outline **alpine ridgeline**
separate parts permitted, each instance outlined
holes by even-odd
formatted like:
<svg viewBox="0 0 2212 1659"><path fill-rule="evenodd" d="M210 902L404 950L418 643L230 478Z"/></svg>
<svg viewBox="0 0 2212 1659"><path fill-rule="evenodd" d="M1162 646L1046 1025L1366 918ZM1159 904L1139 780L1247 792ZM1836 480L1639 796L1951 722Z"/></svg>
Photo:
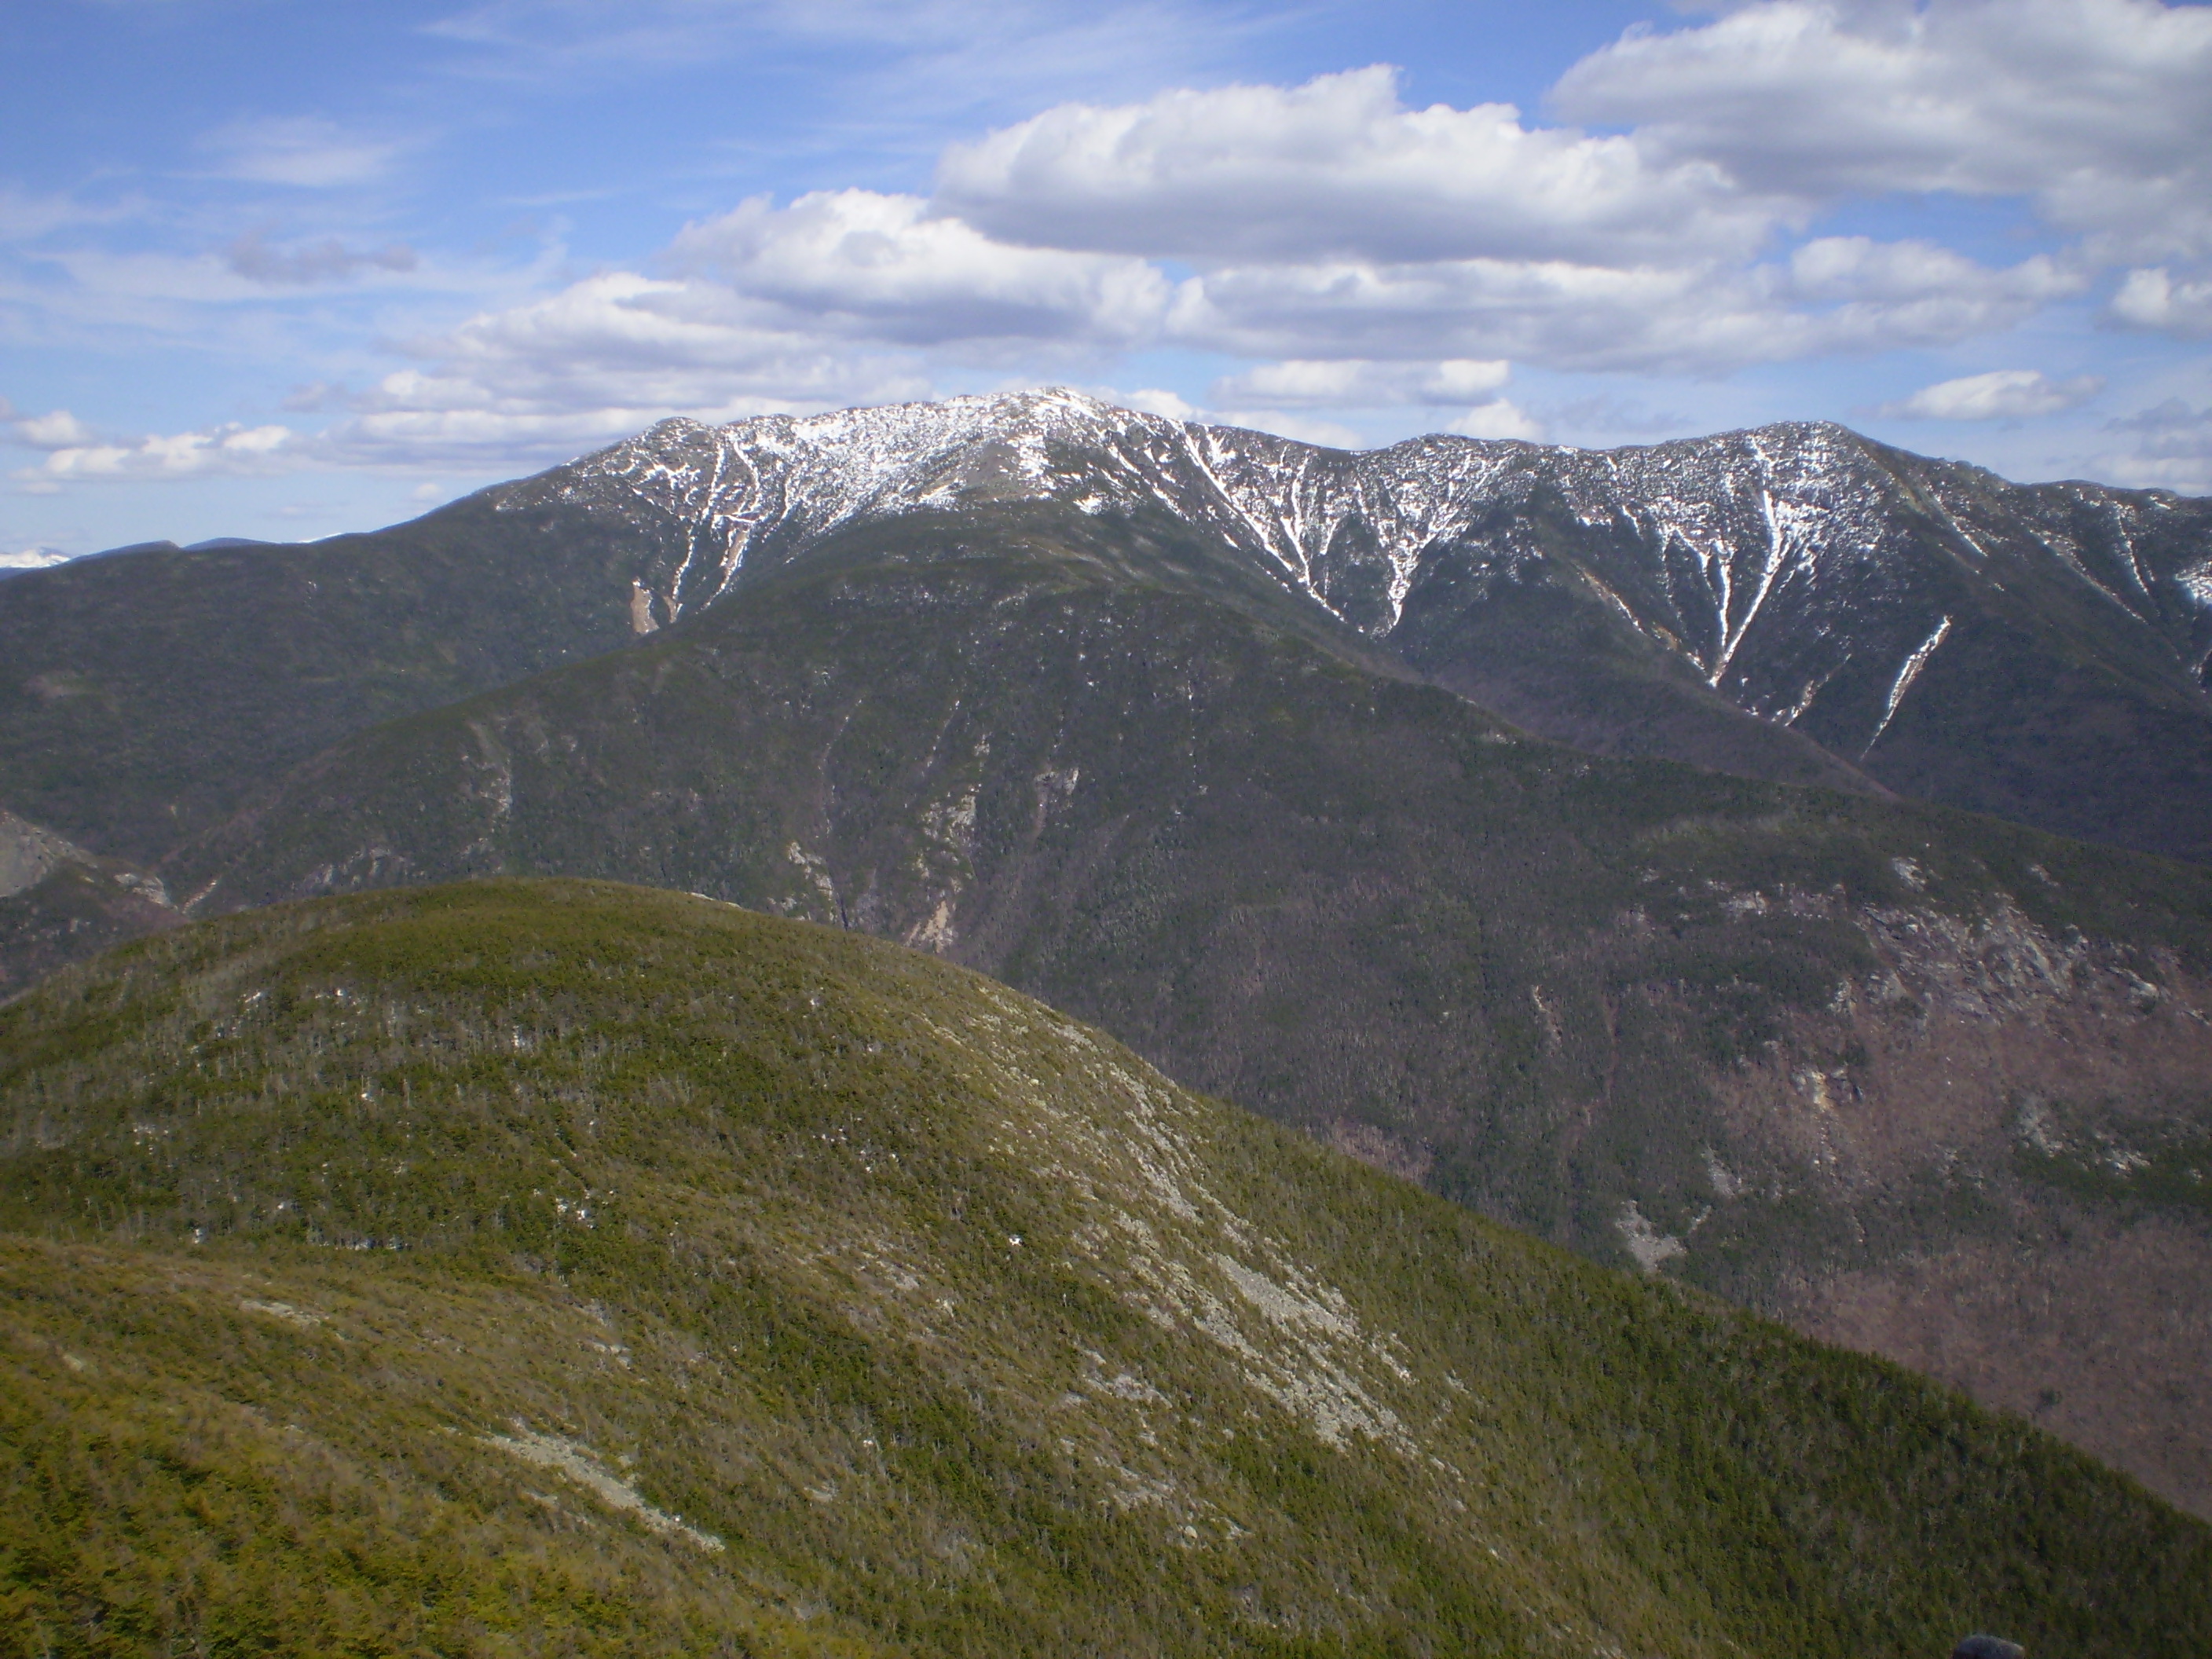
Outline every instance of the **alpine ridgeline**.
<svg viewBox="0 0 2212 1659"><path fill-rule="evenodd" d="M2067 732L2094 727L2122 799L2187 800L2203 740L2206 504L2074 486L2027 489L1812 427L1603 455L1443 439L1352 457L1041 395L707 428L684 422L386 533L304 549L119 556L0 587L0 640L21 722L0 726L0 799L40 823L53 864L0 912L38 966L123 930L302 894L508 872L617 877L866 929L957 957L1104 1026L1164 1069L1602 1261L1688 1281L1948 1378L2111 1459L2179 1503L2212 1511L2212 872L1893 799L1885 756L1950 754L1948 783L2065 773L2054 810L2086 811L2103 786L2064 757ZM1695 757L1753 778L1536 743L1465 700L1473 693L1587 744ZM1778 722L1736 706L1802 670ZM2040 677L1994 714L1975 675ZM219 651L223 702L177 665ZM2155 764L2128 744L2153 726L2177 736ZM1813 738L1861 699L1864 727ZM252 631L298 629L261 659Z"/></svg>
<svg viewBox="0 0 2212 1659"><path fill-rule="evenodd" d="M0 1650L8 1658L158 1652L810 1656L1200 1655L1322 1659L1376 1653L1920 1659L1981 1628L2082 1659L2192 1659L2212 1645L2212 1533L2047 1435L1880 1362L1818 1346L1691 1293L1609 1274L1164 1079L1119 1045L990 981L884 943L667 893L588 884L501 883L310 902L176 931L59 977L0 1013Z"/></svg>
<svg viewBox="0 0 2212 1659"><path fill-rule="evenodd" d="M1890 790L2120 845L2212 860L2212 503L2080 483L2015 487L1978 468L1909 456L1830 424L1799 424L1607 453L1434 435L1359 454L1114 409L1068 393L1045 393L708 427L678 420L583 462L494 494L506 511L580 507L668 550L638 577L637 626L667 623L722 596L747 572L794 556L840 526L922 507L1045 499L1123 518L1163 512L1445 685L1530 730L1596 752L1660 754L1747 775Z"/></svg>
<svg viewBox="0 0 2212 1659"><path fill-rule="evenodd" d="M387 531L293 548L245 544L135 550L11 580L0 597L0 803L113 857L149 860L235 808L246 793L349 728L493 685L685 617L843 526L917 509L1010 501L1056 501L1096 514L1170 520L1331 623L1531 731L1601 753L1658 754L1746 775L1897 792L2139 849L2212 860L2212 502L2078 483L2016 487L1977 468L1905 454L1830 424L1800 424L1606 453L1436 435L1361 454L1135 413L1058 391L707 426L676 419L605 452Z"/></svg>

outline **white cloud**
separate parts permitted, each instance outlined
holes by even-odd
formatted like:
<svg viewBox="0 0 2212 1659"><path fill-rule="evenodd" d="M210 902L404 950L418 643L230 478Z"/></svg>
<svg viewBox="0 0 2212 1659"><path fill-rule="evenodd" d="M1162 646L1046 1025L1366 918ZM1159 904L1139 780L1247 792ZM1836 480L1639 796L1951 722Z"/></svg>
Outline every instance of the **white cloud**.
<svg viewBox="0 0 2212 1659"><path fill-rule="evenodd" d="M1066 104L971 143L950 146L939 166L936 204L996 237L1030 245L1201 259L1276 259L1349 256L1389 261L1504 258L1624 264L1753 252L1774 224L1776 205L1753 198L1703 160L1654 164L1633 139L1524 125L1511 105L1408 109L1398 100L1395 70L1379 66L1318 77L1299 87L1246 86L1164 93L1144 104L1111 107Z"/></svg>
<svg viewBox="0 0 2212 1659"><path fill-rule="evenodd" d="M118 202L94 205L64 194L30 195L11 186L0 185L0 245L35 242L59 230L110 225L144 216L148 205L143 198L132 196Z"/></svg>
<svg viewBox="0 0 2212 1659"><path fill-rule="evenodd" d="M1001 339L1128 343L1156 334L1170 299L1170 283L1155 267L1138 258L1008 246L956 219L930 216L928 204L916 197L846 190L808 194L781 210L757 198L727 214L685 229L669 251L676 268L713 273L748 298L775 302L806 317L849 326L875 338L910 345Z"/></svg>
<svg viewBox="0 0 2212 1659"><path fill-rule="evenodd" d="M1540 441L1545 434L1542 424L1509 400L1499 398L1470 408L1449 423L1446 430L1466 436L1486 439L1510 439Z"/></svg>
<svg viewBox="0 0 2212 1659"><path fill-rule="evenodd" d="M778 322L775 314L715 284L615 272L588 278L536 302L481 314L446 335L410 343L409 350L426 365L389 374L354 401L357 414L326 436L333 453L377 464L418 465L465 453L488 465L509 458L520 463L621 437L672 412L718 420L926 395L928 388L910 356Z"/></svg>
<svg viewBox="0 0 2212 1659"><path fill-rule="evenodd" d="M348 132L321 117L258 118L234 122L203 136L200 147L213 156L221 176L249 182L318 189L373 184L387 175L401 152L400 145Z"/></svg>
<svg viewBox="0 0 2212 1659"><path fill-rule="evenodd" d="M2008 268L1986 268L1962 254L1921 239L1882 243L1864 236L1818 238L1795 249L1789 259L1790 286L1795 297L1809 301L1911 303L1930 299L2016 301L2028 307L2083 292L2087 279L2046 256L2036 256Z"/></svg>
<svg viewBox="0 0 2212 1659"><path fill-rule="evenodd" d="M46 545L0 553L0 570L22 571L46 568L67 562L74 556Z"/></svg>
<svg viewBox="0 0 2212 1659"><path fill-rule="evenodd" d="M1951 380L1924 387L1901 401L1884 405L1877 412L1895 418L1967 421L2033 417L2075 408L2103 389L2104 380L2092 374L2059 383L2034 370L2002 370Z"/></svg>
<svg viewBox="0 0 2212 1659"><path fill-rule="evenodd" d="M1897 191L1954 191L1984 197L2027 196L2052 227L2157 258L2166 251L2212 252L2212 9L2137 0L1928 0L1927 4L1770 0L1738 7L1706 26L1666 33L1635 32L1573 66L1554 90L1557 105L1569 118L1633 125L1639 145L1660 161L1714 163L1746 188L1820 201Z"/></svg>
<svg viewBox="0 0 2212 1659"><path fill-rule="evenodd" d="M2114 296L2110 310L2118 320L2132 326L2189 337L2212 335L2212 276L2197 280L2177 280L2166 268L2130 270Z"/></svg>
<svg viewBox="0 0 2212 1659"><path fill-rule="evenodd" d="M1339 422L1275 410L1221 410L1210 417L1218 423L1267 433L1325 447L1357 450L1367 447L1359 433Z"/></svg>
<svg viewBox="0 0 2212 1659"><path fill-rule="evenodd" d="M296 434L286 427L228 424L205 430L57 448L47 455L42 467L17 473L15 477L27 483L53 486L64 481L173 478L213 475L249 475L294 470L299 463Z"/></svg>
<svg viewBox="0 0 2212 1659"><path fill-rule="evenodd" d="M1229 266L1189 280L1179 291L1169 326L1178 341L1245 356L1322 356L1378 359L1433 359L1439 352L1471 359L1502 359L1562 368L1712 374L1745 365L1827 354L1942 345L2020 322L2050 299L2078 290L2081 281L2042 260L1996 271L1955 255L1846 239L1847 246L1818 253L1805 267L1705 265L1618 270L1559 262L1453 261L1385 266L1351 261Z"/></svg>
<svg viewBox="0 0 2212 1659"><path fill-rule="evenodd" d="M93 442L93 434L70 411L58 409L43 416L17 419L13 425L13 435L17 441L33 449L58 450Z"/></svg>
<svg viewBox="0 0 2212 1659"><path fill-rule="evenodd" d="M1294 359L1263 364L1216 382L1211 393L1215 402L1250 404L1276 408L1327 407L1346 409L1413 405L1444 406L1461 403L1503 386L1510 377L1510 364L1503 361L1458 359L1431 363L1379 362L1358 359Z"/></svg>
<svg viewBox="0 0 2212 1659"><path fill-rule="evenodd" d="M1103 387L1095 395L1119 406L1178 421L1195 421L1203 418L1203 411L1171 390L1155 388L1145 388L1132 392L1120 392Z"/></svg>
<svg viewBox="0 0 2212 1659"><path fill-rule="evenodd" d="M1540 424L1504 395L1510 362L1550 370L1717 376L1747 365L1945 345L2008 329L2130 267L2108 306L2111 321L2181 335L2212 333L2212 9L2126 0L1757 0L1669 33L1633 32L1573 69L1558 91L1566 115L1625 131L1540 125L1506 104L1409 108L1389 68L1358 69L1291 86L1239 85L1062 103L942 152L934 197L853 189L749 201L687 227L655 262L574 280L551 248L532 272L446 266L399 242L200 228L191 255L125 242L44 250L35 275L0 274L0 337L52 335L64 319L89 340L105 319L220 350L254 337L266 362L339 305L434 293L467 297L406 338L404 312L377 315L408 365L370 383L303 386L285 407L335 419L319 435L266 426L104 442L58 411L1 429L54 457L18 483L325 464L486 471L574 452L681 411L712 420L928 395L940 379L1106 379L1121 354L1169 347L1243 359L1207 395L1235 419L1336 443L1358 441L1326 415L1422 408L1484 435L1540 436ZM741 39L900 43L883 61L957 56L968 71L995 49L986 0L487 0L436 29L514 64L694 62ZM2000 266L1931 240L1802 234L1838 201L1905 190L2027 198L2068 245ZM236 123L202 141L224 178L332 190L389 179L404 147L322 119ZM1887 408L1898 417L1996 420L2069 408L2089 392L2023 369L1945 382ZM1092 15L1071 0L1015 0L1020 50L1065 54ZM1097 40L1141 61L1142 7L1107 6ZM0 196L0 237L13 211L33 233L66 223L66 207ZM331 353L285 372L365 383L360 356ZM1183 397L1152 388L1128 400L1188 418Z"/></svg>
<svg viewBox="0 0 2212 1659"><path fill-rule="evenodd" d="M1010 352L1096 353L1158 337L1173 289L1155 267L1129 257L1014 247L993 241L959 221L930 216L920 198L842 190L805 196L781 210L763 198L685 229L667 252L665 277L611 270L518 306L486 311L444 333L404 343L419 365L391 374L349 402L354 415L325 436L329 453L376 465L416 465L464 453L477 465L526 465L627 434L672 412L714 421L928 396L931 355L949 352L978 362ZM319 386L303 395L325 404L343 395Z"/></svg>

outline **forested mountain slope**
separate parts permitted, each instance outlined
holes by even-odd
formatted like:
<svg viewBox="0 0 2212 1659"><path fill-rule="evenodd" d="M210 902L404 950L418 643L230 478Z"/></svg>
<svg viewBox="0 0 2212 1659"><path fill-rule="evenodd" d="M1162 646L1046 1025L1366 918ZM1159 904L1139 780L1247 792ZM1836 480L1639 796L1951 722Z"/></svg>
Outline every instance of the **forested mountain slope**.
<svg viewBox="0 0 2212 1659"><path fill-rule="evenodd" d="M1990 1628L2053 1654L2183 1659L2212 1643L2212 1534L2037 1430L1880 1363L1819 1347L1689 1292L1605 1273L1164 1079L1114 1042L991 982L890 945L682 896L599 884L495 883L266 909L143 941L0 1011L0 1596L9 1653L434 1651L599 1654L1562 1654L1922 1656Z"/></svg>
<svg viewBox="0 0 2212 1659"><path fill-rule="evenodd" d="M1108 1028L1174 1076L1303 1127L1491 1214L1620 1265L1664 1273L1938 1371L2073 1436L2181 1501L2211 1508L2212 1231L2201 1184L2212 1166L2212 871L2101 850L1937 809L1725 778L1664 763L1597 759L1523 738L1453 696L1371 668L1192 586L1169 546L1139 559L1122 529L1079 511L1017 505L861 524L640 647L349 739L164 867L173 891L207 911L325 891L507 872L606 876L691 890L900 939L979 967Z"/></svg>

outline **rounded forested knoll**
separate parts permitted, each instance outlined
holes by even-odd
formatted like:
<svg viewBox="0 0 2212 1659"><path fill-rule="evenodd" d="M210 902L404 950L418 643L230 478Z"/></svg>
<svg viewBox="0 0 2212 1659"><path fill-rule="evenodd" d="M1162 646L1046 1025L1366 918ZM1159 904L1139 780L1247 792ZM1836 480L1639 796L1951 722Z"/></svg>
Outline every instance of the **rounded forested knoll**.
<svg viewBox="0 0 2212 1659"><path fill-rule="evenodd" d="M1115 1043L981 977L878 941L688 897L599 884L498 882L289 905L144 940L0 1009L1 1606L21 1654L204 1650L672 1652L1922 1654L1987 1628L2065 1654L2196 1655L2212 1643L2212 1533L2055 1440L1888 1365L1823 1349L1678 1289L1613 1276L1162 1079Z"/></svg>

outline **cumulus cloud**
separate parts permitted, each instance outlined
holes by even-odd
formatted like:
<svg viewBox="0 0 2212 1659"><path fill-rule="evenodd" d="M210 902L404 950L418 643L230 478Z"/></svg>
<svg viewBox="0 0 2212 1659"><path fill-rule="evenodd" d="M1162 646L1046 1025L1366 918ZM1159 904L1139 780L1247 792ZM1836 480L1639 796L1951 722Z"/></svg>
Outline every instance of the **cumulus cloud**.
<svg viewBox="0 0 2212 1659"><path fill-rule="evenodd" d="M918 197L845 190L811 193L779 210L763 197L684 231L668 252L674 268L711 274L751 299L775 303L818 321L833 321L884 340L913 345L1000 339L1129 343L1155 334L1170 300L1170 284L1157 267L1137 257L1012 246L954 218L932 216L930 204Z"/></svg>
<svg viewBox="0 0 2212 1659"><path fill-rule="evenodd" d="M301 286L347 279L361 270L412 271L419 263L414 249L396 242L380 249L355 251L334 238L285 250L270 247L261 232L255 232L234 240L225 251L224 261L229 270L252 282L272 286Z"/></svg>
<svg viewBox="0 0 2212 1659"><path fill-rule="evenodd" d="M2032 305L2081 293L2087 278L2045 256L2036 256L2008 268L1988 268L1956 252L1923 240L1880 242L1864 236L1819 238L1793 251L1788 266L1792 295L1806 301L1911 302L1933 298L1983 298L2015 301Z"/></svg>
<svg viewBox="0 0 2212 1659"><path fill-rule="evenodd" d="M1277 410L1229 410L1218 412L1209 417L1217 423L1264 432L1325 447L1351 450L1366 447L1361 434L1346 425L1323 418Z"/></svg>
<svg viewBox="0 0 2212 1659"><path fill-rule="evenodd" d="M672 411L716 420L927 395L928 386L908 356L860 344L827 331L793 327L718 284L617 272L593 276L531 304L480 314L446 335L409 343L423 365L389 374L353 401L355 417L333 429L327 441L335 450L359 459L408 465L473 452L487 461L588 445L627 434Z"/></svg>
<svg viewBox="0 0 2212 1659"><path fill-rule="evenodd" d="M1846 239L1852 246L1822 251L1805 264L1613 269L1559 262L1447 261L1387 266L1346 261L1228 266L1190 279L1179 290L1169 327L1178 340L1245 356L1316 356L1407 360L1433 359L1439 352L1575 369L1707 373L1816 355L1943 345L2021 321L2049 299L2079 290L2081 281L2041 261L1994 270L1964 258Z"/></svg>
<svg viewBox="0 0 2212 1659"><path fill-rule="evenodd" d="M58 450L92 442L94 434L70 411L58 409L43 416L15 419L11 434L15 441L31 448Z"/></svg>
<svg viewBox="0 0 2212 1659"><path fill-rule="evenodd" d="M23 482L51 485L74 480L157 479L216 475L240 476L293 470L304 459L297 453L297 434L290 428L273 424L251 428L234 423L199 431L167 435L149 435L124 441L88 443L53 448L41 467L16 474Z"/></svg>
<svg viewBox="0 0 2212 1659"><path fill-rule="evenodd" d="M1709 25L1662 34L1635 31L1573 66L1554 90L1557 106L1571 118L1627 125L1656 163L1711 163L1747 189L1820 201L1904 191L2030 197L2052 227L2157 258L2165 251L2212 252L2212 9L2137 0L1929 0L1925 5L1767 0L1738 7Z"/></svg>
<svg viewBox="0 0 2212 1659"><path fill-rule="evenodd" d="M2033 370L2001 370L1948 380L1924 387L1902 400L1882 405L1877 413L1896 418L1971 421L2031 417L2056 413L2078 406L2103 389L2104 380L2092 374L2059 382Z"/></svg>
<svg viewBox="0 0 2212 1659"><path fill-rule="evenodd" d="M1332 360L1295 359L1263 364L1216 382L1211 394L1218 403L1259 404L1280 409L1304 407L1369 408L1408 405L1438 407L1462 403L1503 386L1510 377L1510 364L1503 361L1458 359L1431 363L1378 362L1352 358Z"/></svg>
<svg viewBox="0 0 2212 1659"><path fill-rule="evenodd" d="M1149 263L1132 257L1012 246L930 211L921 198L854 190L812 193L780 209L763 198L686 228L666 252L664 276L606 271L520 306L485 312L446 332L404 343L417 365L391 374L359 395L319 385L295 395L323 407L341 401L350 412L323 441L331 453L379 465L413 465L465 454L475 464L518 463L622 437L672 411L712 421L929 396L931 353L982 360L1014 351L1095 354L1158 338L1174 287Z"/></svg>
<svg viewBox="0 0 2212 1659"><path fill-rule="evenodd" d="M1174 391L1159 388L1143 388L1132 392L1121 392L1109 388L1101 388L1096 394L1106 401L1125 408L1180 421L1195 421L1203 418L1204 412Z"/></svg>
<svg viewBox="0 0 2212 1659"><path fill-rule="evenodd" d="M67 562L72 556L58 549L43 545L9 551L0 551L0 570L21 571L46 568Z"/></svg>
<svg viewBox="0 0 2212 1659"><path fill-rule="evenodd" d="M1509 400L1498 398L1469 409L1449 423L1447 430L1467 437L1539 441L1544 436L1543 424Z"/></svg>
<svg viewBox="0 0 2212 1659"><path fill-rule="evenodd" d="M1633 139L1526 125L1512 105L1406 108L1389 66L1320 76L1299 87L1245 86L1165 93L1143 104L1109 107L1071 103L945 153L937 174L936 204L994 236L1028 245L1207 260L1358 256L1383 261L1498 258L1624 263L1752 253L1771 230L1776 204L1753 198L1701 158L1655 163Z"/></svg>
<svg viewBox="0 0 2212 1659"><path fill-rule="evenodd" d="M2197 280L2177 279L2166 267L2130 270L2112 299L2111 312L2116 319L2129 326L2198 337L2212 334L2212 276Z"/></svg>
<svg viewBox="0 0 2212 1659"><path fill-rule="evenodd" d="M1510 105L1409 106L1390 68L1358 69L1289 86L1240 85L1056 106L943 152L932 196L850 189L748 201L690 226L641 270L608 270L399 343L408 365L361 392L317 384L286 407L336 417L319 436L248 428L122 442L17 420L14 438L52 452L38 477L183 476L197 465L508 464L607 441L672 411L716 419L928 395L941 374L1096 379L1124 353L1170 347L1244 360L1208 393L1231 418L1335 443L1356 441L1327 413L1431 408L1463 432L1538 438L1541 424L1504 396L1510 362L1554 370L1718 375L1750 364L1957 344L2088 295L2121 270L2108 320L2186 337L2212 332L2212 9L2119 0L1754 0L1672 32L1633 31L1573 68L1556 94L1568 126L1533 121ZM414 252L327 240L278 246L253 233L176 270L63 263L78 283L206 306L410 270ZM1838 202L1905 191L2026 198L2065 246L2002 264L1929 240L1808 234ZM360 185L389 175L401 150L324 121L240 123L204 141L225 177L304 186ZM2016 419L2073 406L2096 387L2019 369L1943 382L1886 408L1899 419ZM538 0L484 0L471 27L533 16ZM1173 392L1129 394L1184 417L1197 412Z"/></svg>

